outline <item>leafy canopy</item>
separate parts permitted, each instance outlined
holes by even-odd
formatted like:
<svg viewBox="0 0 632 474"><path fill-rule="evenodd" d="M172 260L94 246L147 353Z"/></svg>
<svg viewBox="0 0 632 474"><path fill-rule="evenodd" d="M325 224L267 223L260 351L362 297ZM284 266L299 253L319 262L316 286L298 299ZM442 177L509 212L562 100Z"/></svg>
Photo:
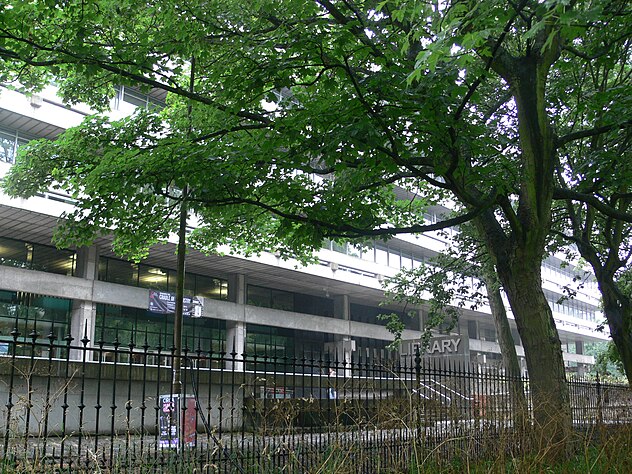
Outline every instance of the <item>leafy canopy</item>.
<svg viewBox="0 0 632 474"><path fill-rule="evenodd" d="M4 9L0 32L3 82L32 91L54 79L67 103L87 102L98 110L108 110L116 84L170 93L166 108L141 111L118 123L94 116L53 143L39 142L24 149L5 186L11 194L29 195L53 185L67 189L78 201L78 209L64 224L62 244L84 244L100 231L116 229L118 249L125 254L141 250L174 230L173 213L185 184L191 189L190 206L199 221L197 244L208 247L227 242L248 252L270 247L288 251L318 245L324 236L340 238L426 230L420 218L424 205L455 197L470 211L445 225L462 222L489 208L498 207L509 234L524 232L534 218L541 219L545 234L550 157L529 157L521 133L512 66L538 59L550 66L547 96L550 126L558 132L544 149L572 142L577 134L596 135L596 129L618 130L629 125L629 108L612 106L612 113L597 115L591 111L630 100L629 81L583 100L568 100L569 92L553 84L595 59L621 64L617 51L629 35L623 3L607 2L456 1L444 3L385 1L348 2L295 0L246 2L235 0L214 4L199 1L143 3L129 0L121 2L9 2ZM194 89L190 91L187 78L192 60L196 65ZM403 199L394 193L394 184L410 192ZM190 105L193 127L185 117Z"/></svg>

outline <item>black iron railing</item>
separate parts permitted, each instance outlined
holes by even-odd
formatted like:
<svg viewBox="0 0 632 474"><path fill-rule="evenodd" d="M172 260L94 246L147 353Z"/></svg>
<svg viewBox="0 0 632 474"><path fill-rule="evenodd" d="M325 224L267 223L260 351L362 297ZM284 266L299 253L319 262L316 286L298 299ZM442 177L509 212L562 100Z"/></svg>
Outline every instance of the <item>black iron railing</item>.
<svg viewBox="0 0 632 474"><path fill-rule="evenodd" d="M199 348L184 347L182 355L182 393L173 393L171 361L176 357L173 348L151 347L144 341L102 341L45 338L33 331L25 337L14 330L7 352L0 357L0 396L6 401L0 425L3 434L1 458L14 466L25 465L34 472L47 469L77 472L104 469L111 471L175 472L184 466L204 468L213 472L309 472L341 462L352 462L360 472L379 472L382 467L409 466L413 458L458 455L482 456L499 447L499 440L510 444L515 437L517 413L530 417L529 381L488 367L426 362L419 356L399 359L359 358L347 362L325 355L319 358L287 357L266 354L265 347L248 354L203 351ZM579 379L569 381L574 425L582 430L599 425L632 424L632 391L627 387Z"/></svg>

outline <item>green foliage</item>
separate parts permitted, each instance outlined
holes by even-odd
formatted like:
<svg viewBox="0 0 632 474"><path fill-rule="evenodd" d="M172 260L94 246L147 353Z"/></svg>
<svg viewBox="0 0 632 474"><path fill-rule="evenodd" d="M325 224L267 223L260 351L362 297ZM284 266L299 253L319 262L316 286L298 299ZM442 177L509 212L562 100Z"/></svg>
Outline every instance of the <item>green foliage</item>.
<svg viewBox="0 0 632 474"><path fill-rule="evenodd" d="M616 345L611 340L607 343L605 343L595 355L596 362L594 367L594 371L599 374L602 378L615 380L621 382L625 377L624 373L625 373L622 361Z"/></svg>
<svg viewBox="0 0 632 474"><path fill-rule="evenodd" d="M358 239L424 231L475 219L485 245L522 328L540 324L547 338L525 343L528 363L541 344L558 345L550 319L518 302L521 291L541 292L537 270L549 240L551 227L560 214L553 213L553 196L566 199L561 181L568 178L574 201L598 200L609 213L620 203L606 197L628 196L629 161L615 159L630 150L630 29L625 2L605 0L489 1L328 1L294 0L154 2L100 0L92 2L9 2L0 21L0 81L31 92L55 80L65 101L90 103L97 111L106 109L116 84L169 94L165 110L141 112L120 123L97 117L62 135L55 144L36 144L24 151L4 184L12 195L30 195L48 184L68 190L78 201L78 211L68 216L58 242L82 244L103 232L115 232L117 252L141 257L151 243L164 239L174 228L173 210L179 207L182 189L189 189L188 206L198 225L195 244L209 251L223 242L246 254L268 249L305 254L325 237ZM433 226L422 223L424 206L457 202L463 207L456 219ZM551 370L563 370L561 356L552 356ZM196 65L192 88L188 69L193 60ZM627 207L619 210L631 222Z"/></svg>
<svg viewBox="0 0 632 474"><path fill-rule="evenodd" d="M202 245L229 242L247 253L274 248L289 252L312 247L325 236L359 237L363 234L388 235L387 222L396 231L422 230L418 219L426 203L457 194L469 208L489 206L497 196L516 196L528 167L520 164L516 108L510 99L515 92L503 75L500 50L509 55L545 54L563 38L585 54L594 54L595 47L578 39L604 34L614 42L603 46L598 60L607 65L625 23L603 3L527 2L515 8L500 0L481 3L453 1L438 9L424 2L358 2L355 7L337 2L322 4L303 0L245 2L234 0L218 6L199 1L148 5L131 0L122 3L105 0L91 3L67 2L62 4L10 2L3 11L2 81L33 92L53 79L67 103L82 101L106 111L117 84L170 93L165 110L137 114L122 125L91 117L79 129L62 134L63 149L41 144L10 174L8 187L12 194L28 195L51 182L72 192L86 207L71 218L91 221L81 225L79 244L98 234L97 226L112 230L135 213L151 213L167 225L162 233L151 226L136 239L123 230L119 246L122 252L142 254L148 243L160 240L172 230L171 210L185 184L192 190L191 209L205 227L195 240ZM575 105L585 125L597 119L589 114L609 103L607 124L625 117L628 87L622 83L600 94L578 96ZM142 197L111 200L124 211L112 217L93 209L112 199L116 186L122 195L142 188ZM566 69L582 67L582 57L567 57L557 63L551 76L566 80ZM551 119L561 131L574 127L573 110L560 109ZM73 176L70 164L56 168L46 162L71 153L78 173ZM398 202L391 187L394 183L411 191L416 198ZM551 103L566 102L562 88L551 83ZM190 92L188 81L191 57L196 60L195 87ZM606 18L596 34L593 24ZM72 147L76 134L86 134ZM108 185L97 182L110 175Z"/></svg>

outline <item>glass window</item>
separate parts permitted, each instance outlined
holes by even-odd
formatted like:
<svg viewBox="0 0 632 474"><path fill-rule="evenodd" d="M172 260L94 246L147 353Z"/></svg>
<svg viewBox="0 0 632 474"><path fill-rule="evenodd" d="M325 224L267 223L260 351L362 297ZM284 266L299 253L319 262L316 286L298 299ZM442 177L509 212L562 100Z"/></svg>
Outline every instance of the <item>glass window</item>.
<svg viewBox="0 0 632 474"><path fill-rule="evenodd" d="M32 246L25 242L4 238L0 238L0 265L26 268L30 268L31 257L32 253Z"/></svg>
<svg viewBox="0 0 632 474"><path fill-rule="evenodd" d="M138 286L138 265L134 263L115 259L101 259L101 262L105 262L105 273L99 275L99 279L104 281L131 286Z"/></svg>
<svg viewBox="0 0 632 474"><path fill-rule="evenodd" d="M253 285L248 285L247 292L247 304L251 305L315 315L327 317L333 317L334 307L333 300L329 298L290 292Z"/></svg>
<svg viewBox="0 0 632 474"><path fill-rule="evenodd" d="M0 162L14 163L18 147L28 142L28 140L21 136L19 132L15 130L5 129L0 129Z"/></svg>
<svg viewBox="0 0 632 474"><path fill-rule="evenodd" d="M142 264L138 264L111 258L101 257L99 265L99 279L103 281L164 291L175 293L177 284L177 272L174 270ZM187 273L185 279L185 294L226 300L228 296L228 282L222 279Z"/></svg>
<svg viewBox="0 0 632 474"><path fill-rule="evenodd" d="M294 310L297 312L322 316L329 317L333 317L333 300L323 297L311 296L313 295L296 294L294 300Z"/></svg>
<svg viewBox="0 0 632 474"><path fill-rule="evenodd" d="M17 140L17 135L14 131L12 134L9 130L0 130L0 162L14 163L15 159L16 148Z"/></svg>
<svg viewBox="0 0 632 474"><path fill-rule="evenodd" d="M5 291L0 290L0 353L8 353L9 347L4 341L14 340L11 333L17 325L19 333L18 341L31 341L31 333L37 334L36 341L39 345L35 349L35 356L46 356L46 345L50 343L48 336L52 333L60 342L70 332L70 317L72 304L71 300L29 293ZM17 348L17 355L30 355L31 348L28 344ZM65 357L64 351L58 348L52 357Z"/></svg>
<svg viewBox="0 0 632 474"><path fill-rule="evenodd" d="M479 325L479 331L480 339L483 340L487 341L496 342L496 331L494 327L488 326L489 327Z"/></svg>
<svg viewBox="0 0 632 474"><path fill-rule="evenodd" d="M187 272L185 276L184 289L184 293L187 295L195 295L202 296L195 292L196 288L196 275L188 273Z"/></svg>
<svg viewBox="0 0 632 474"><path fill-rule="evenodd" d="M361 257L364 260L372 262L375 262L375 250L374 246L369 244L362 250Z"/></svg>
<svg viewBox="0 0 632 474"><path fill-rule="evenodd" d="M136 107L151 109L159 109L165 106L164 102L144 92L132 87L122 86L117 86L117 93L115 107L120 110L125 108L121 102L121 101Z"/></svg>
<svg viewBox="0 0 632 474"><path fill-rule="evenodd" d="M219 279L198 275L196 277L196 285L194 294L214 299L220 299L227 300L228 285L227 281Z"/></svg>
<svg viewBox="0 0 632 474"><path fill-rule="evenodd" d="M247 304L289 311L294 311L294 294L289 292L252 285L248 285L247 296Z"/></svg>
<svg viewBox="0 0 632 474"><path fill-rule="evenodd" d="M37 244L32 244L17 240L5 238L0 238L0 265L11 266L24 268L71 276L75 273L75 252Z"/></svg>
<svg viewBox="0 0 632 474"><path fill-rule="evenodd" d="M384 314L389 314L394 313L398 315L400 319L408 329L419 329L419 323L417 317L405 313L400 311L396 311L385 308L374 307L351 303L350 308L350 319L355 321L384 326L386 325L386 322L378 318L379 315Z"/></svg>
<svg viewBox="0 0 632 474"><path fill-rule="evenodd" d="M346 254L347 250L347 243L345 242L340 243L333 241L332 244L332 249L333 251L341 253Z"/></svg>
<svg viewBox="0 0 632 474"><path fill-rule="evenodd" d="M74 274L75 264L75 253L71 251L57 249L53 247L49 247L40 245L33 245L32 256L32 269L53 273L71 276Z"/></svg>
<svg viewBox="0 0 632 474"><path fill-rule="evenodd" d="M266 307L271 307L271 291L270 289L253 285L248 285L247 290L247 304L255 306Z"/></svg>
<svg viewBox="0 0 632 474"><path fill-rule="evenodd" d="M401 260L401 267L405 269L412 269L413 267L413 259L412 255L404 253L402 253Z"/></svg>
<svg viewBox="0 0 632 474"><path fill-rule="evenodd" d="M478 326L476 321L472 320L468 320L468 337L471 339L478 339Z"/></svg>
<svg viewBox="0 0 632 474"><path fill-rule="evenodd" d="M400 252L397 250L390 250L389 253L389 258L388 263L391 267L399 269L401 268L401 263Z"/></svg>
<svg viewBox="0 0 632 474"><path fill-rule="evenodd" d="M382 265L387 266L388 266L388 252L387 248L375 245L375 262Z"/></svg>
<svg viewBox="0 0 632 474"><path fill-rule="evenodd" d="M295 294L279 290L271 290L271 308L276 309L288 311L295 311L294 298Z"/></svg>
<svg viewBox="0 0 632 474"><path fill-rule="evenodd" d="M142 265L139 268L139 285L140 287L163 291L169 291L169 280L168 276L169 270L157 267Z"/></svg>
<svg viewBox="0 0 632 474"><path fill-rule="evenodd" d="M348 255L353 257L360 258L363 252L363 247L362 245L358 245L348 244L347 251Z"/></svg>
<svg viewBox="0 0 632 474"><path fill-rule="evenodd" d="M255 325L247 325L246 334L246 354L264 354L269 357L281 357L294 355L294 342L293 331L288 329L267 326Z"/></svg>
<svg viewBox="0 0 632 474"><path fill-rule="evenodd" d="M123 348L133 342L137 349L147 342L151 352L156 351L159 345L167 355L173 345L173 323L174 319L172 314L156 314L141 309L110 305L98 304L95 336L98 341L103 341L104 346L111 346L117 339ZM191 318L185 317L183 321L183 347L191 351L213 352L217 353L225 349L225 322L209 318Z"/></svg>

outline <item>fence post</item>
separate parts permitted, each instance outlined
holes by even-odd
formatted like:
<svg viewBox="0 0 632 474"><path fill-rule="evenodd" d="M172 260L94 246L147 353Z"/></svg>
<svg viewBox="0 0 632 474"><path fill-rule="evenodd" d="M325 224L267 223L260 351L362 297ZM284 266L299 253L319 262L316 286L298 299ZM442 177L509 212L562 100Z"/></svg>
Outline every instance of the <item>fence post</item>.
<svg viewBox="0 0 632 474"><path fill-rule="evenodd" d="M415 346L414 364L415 374L415 387L412 392L413 396L416 398L417 402L413 405L416 406L416 438L418 441L421 437L422 420L421 419L421 400L422 398L420 392L421 388L421 359L420 350L419 346Z"/></svg>
<svg viewBox="0 0 632 474"><path fill-rule="evenodd" d="M597 425L601 427L603 420L603 408L602 389L600 381L599 373L597 371L596 376L596 380L597 402Z"/></svg>
<svg viewBox="0 0 632 474"><path fill-rule="evenodd" d="M6 418L4 439L3 458L8 457L10 435L12 416L12 410L14 406L13 399L14 381L16 369L17 342L20 335L17 320L14 328L11 332L12 340L10 343L11 349L11 367L8 391L8 399L6 405Z"/></svg>

